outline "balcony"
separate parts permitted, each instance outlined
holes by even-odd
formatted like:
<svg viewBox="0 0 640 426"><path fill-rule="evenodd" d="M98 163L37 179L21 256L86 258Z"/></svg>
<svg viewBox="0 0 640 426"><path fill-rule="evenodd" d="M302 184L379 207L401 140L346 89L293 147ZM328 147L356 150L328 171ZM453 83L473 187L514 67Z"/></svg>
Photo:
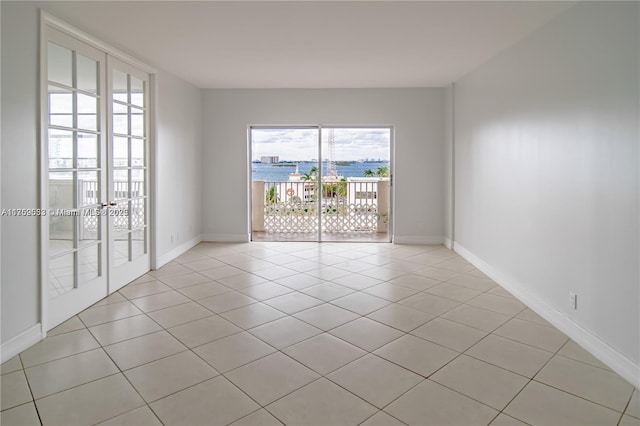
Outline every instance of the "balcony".
<svg viewBox="0 0 640 426"><path fill-rule="evenodd" d="M361 178L344 181L331 180L324 177L321 183L314 181L252 181L252 237L254 241L316 241L320 232L322 241L388 241L390 210L389 183L388 179L370 178Z"/></svg>

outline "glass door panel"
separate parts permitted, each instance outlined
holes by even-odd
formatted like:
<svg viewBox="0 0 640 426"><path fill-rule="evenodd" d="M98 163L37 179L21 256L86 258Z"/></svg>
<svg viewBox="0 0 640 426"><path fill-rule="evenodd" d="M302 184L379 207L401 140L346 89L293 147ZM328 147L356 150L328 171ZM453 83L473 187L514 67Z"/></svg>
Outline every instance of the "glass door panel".
<svg viewBox="0 0 640 426"><path fill-rule="evenodd" d="M106 253L104 248L107 225L102 216L102 202L105 197L106 185L103 177L106 172L106 160L104 140L104 122L99 119L100 111L104 108L103 89L100 81L105 71L105 57L103 53L55 30L47 27L46 64L46 88L47 124L46 151L48 214L48 226L45 233L48 237L48 313L45 326L50 329L106 295Z"/></svg>
<svg viewBox="0 0 640 426"><path fill-rule="evenodd" d="M109 191L110 195L109 228L111 237L110 252L112 267L109 293L115 291L149 270L150 263L148 229L148 153L149 119L148 103L149 89L149 75L114 58L110 63L110 76L112 95L110 100L112 136L110 146L111 178Z"/></svg>
<svg viewBox="0 0 640 426"><path fill-rule="evenodd" d="M322 218L322 231L321 240L326 241L391 241L388 227L390 212L390 170L391 128L361 128L323 127L321 131L322 147L322 188L323 202L321 210Z"/></svg>
<svg viewBox="0 0 640 426"><path fill-rule="evenodd" d="M319 231L319 215L318 204L321 198L319 182L319 142L320 132L317 126L311 127L272 127L268 128L254 127L250 131L251 147L251 182L252 188L251 215L252 241L318 241Z"/></svg>

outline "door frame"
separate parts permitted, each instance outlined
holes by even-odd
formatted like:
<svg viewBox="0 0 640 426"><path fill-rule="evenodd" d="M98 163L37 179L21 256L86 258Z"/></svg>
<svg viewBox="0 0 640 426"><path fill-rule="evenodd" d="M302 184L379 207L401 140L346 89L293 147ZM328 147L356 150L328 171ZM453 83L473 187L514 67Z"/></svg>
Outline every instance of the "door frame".
<svg viewBox="0 0 640 426"><path fill-rule="evenodd" d="M394 180L395 166L395 125L368 125L364 124L354 125L309 124L303 125L271 125L247 125L247 201L248 209L247 213L248 235L248 240L253 241L252 206L252 140L251 133L253 129L318 129L318 154L319 170L321 173L322 151L322 129L389 129L390 133L389 149L390 161L389 159L390 176L389 195L390 203L389 207L391 220L388 223L388 240L384 242L392 243L395 218L394 212L395 210ZM317 238L315 242L322 242L322 222L320 213L321 209L318 209L319 222ZM320 196L318 202L322 203L322 191L319 191ZM333 243L342 241L326 241Z"/></svg>
<svg viewBox="0 0 640 426"><path fill-rule="evenodd" d="M153 270L157 264L157 231L156 222L157 200L157 174L156 167L157 161L156 136L157 132L156 113L156 69L84 32L39 8L39 73L38 82L39 104L39 119L37 123L38 145L39 183L38 194L39 210L48 211L48 166L47 162L48 126L48 91L47 68L47 29L50 28L61 32L102 52L105 59L105 69L109 57L116 58L149 74L149 135L148 139L149 183L149 240L150 266ZM49 234L48 215L39 215L39 266L40 296L39 307L41 338L46 338L49 327L48 318L49 297L48 292L48 271L49 261L48 244ZM108 142L111 136L104 127L103 138L107 143L107 158L110 150ZM109 291L109 270L107 265L105 272L107 279L107 294ZM102 79L106 79L102 85L107 88L108 78L106 71ZM100 113L106 115L110 108L105 108ZM107 96L109 89L100 96ZM108 234L103 240L108 241Z"/></svg>

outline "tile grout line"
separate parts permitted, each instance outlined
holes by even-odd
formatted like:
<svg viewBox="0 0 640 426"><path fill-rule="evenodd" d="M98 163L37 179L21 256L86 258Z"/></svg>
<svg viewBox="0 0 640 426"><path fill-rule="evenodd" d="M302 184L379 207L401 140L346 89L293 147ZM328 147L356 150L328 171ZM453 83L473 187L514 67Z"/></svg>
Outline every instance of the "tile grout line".
<svg viewBox="0 0 640 426"><path fill-rule="evenodd" d="M557 349L552 355L536 372L532 377L528 379L527 383L514 395L500 412L504 414L517 419L526 423L527 422L512 415L504 412L515 399L521 394L524 389L528 387L530 383L534 381L534 379L545 367L549 363L553 357L557 355L560 350L568 343L570 339ZM569 393L562 390L559 391Z"/></svg>
<svg viewBox="0 0 640 426"><path fill-rule="evenodd" d="M356 397L361 399L377 408L378 407L365 400L365 399L344 388L327 377L330 374L351 364L356 362L366 356L370 354L373 356L379 357L379 356L374 353L373 352L403 337L408 335L413 336L445 348L451 349L447 347L436 342L432 342L428 339L423 338L412 334L410 334L418 328L430 322L436 318L440 318L452 321L458 324L475 329L475 328L462 323L458 323L457 321L444 318L441 317L455 308L456 310L459 306L466 305L470 301L484 294L489 294L507 300L514 300L519 302L518 300L498 294L489 293L491 291L498 287L498 284L484 291L468 300L464 302L460 302L459 300L451 299L447 298L447 297L434 294L428 292L428 289L446 283L457 286L457 287L468 288L464 286L453 283L449 283L447 280L441 281L433 286L429 287L426 289L417 291L417 292L409 296L399 299L396 301L390 301L384 298L366 293L367 289L384 283L388 283L394 279L404 276L411 275L415 275L421 277L423 276L411 273L413 272L406 272L405 270L401 270L390 268L385 268L401 272L403 273L400 276L386 280L382 280L381 283L375 284L371 286L358 290L356 290L352 293L333 299L329 301L322 300L308 294L304 293L303 289L298 289L289 287L292 291L283 295L279 295L271 297L251 303L251 304L236 308L225 312L231 311L236 309L240 309L254 304L261 303L264 305L283 313L285 316L278 318L262 323L250 328L239 327L240 331L238 331L229 335L221 337L194 347L190 347L184 344L171 333L168 328L165 328L152 318L148 315L151 313L170 308L183 305L189 303L193 302L202 307L206 309L207 311L212 312L212 315L205 317L206 318L210 318L214 316L219 317L227 321L230 321L220 315L224 312L219 313L214 312L205 306L197 302L205 298L194 299L184 294L179 290L202 284L211 283L216 283L225 287L229 288L229 291L210 296L204 298L211 297L227 293L234 292L247 296L242 292L237 289L226 286L224 283L221 283L216 280L209 277L201 274L197 271L193 271L187 266L183 264L178 261L175 262L184 267L194 272L188 272L184 274L178 274L174 276L178 277L181 275L185 275L195 273L211 280L203 283L199 283L187 286L182 287L179 289L174 288L169 284L165 283L162 279L158 278L152 276L152 278L168 286L171 290L166 290L139 297L146 297L164 293L172 290L179 294L185 297L190 300L188 302L180 303L176 305L167 306L153 311L143 311L139 314L133 315L128 317L120 318L102 323L92 325L92 327L96 327L96 326L127 319L139 316L143 314L152 321L160 327L160 330L153 332L143 334L139 336L132 337L124 340L112 343L115 344L156 333L161 331L165 331L175 339L181 343L186 349L183 351L160 358L159 359L147 362L140 365L127 370L122 370L115 362L108 353L105 348L97 339L91 330L86 325L84 321L78 316L78 318L85 328L89 332L92 337L98 344L99 348L103 350L118 370L125 378L131 387L133 387L136 392L154 414L157 417L156 413L151 409L150 404L146 402L142 396L129 380L124 371L128 371L134 368L137 368L175 355L189 351L191 352L204 362L205 364L210 366L215 372L219 373L218 375L204 380L190 386L184 389L179 390L172 393L164 396L152 402L154 402L170 396L182 391L198 385L212 379L216 377L223 377L230 382L237 388L245 395L257 403L260 408L250 413L243 416L242 418L246 417L250 415L263 409L270 413L270 411L266 409L266 406L271 404L319 380L323 378L345 390ZM366 318L373 321L377 323L401 332L402 334L379 347L374 349L370 351L365 349L364 351L365 353L357 358L325 374L319 373L314 370L303 363L290 356L286 353L284 351L289 348L307 341L326 333L348 344L353 346L358 347L352 343L330 333L330 331L342 326L350 323L361 318ZM280 353L286 356L295 362L301 365L319 375L319 377L304 385L286 394L264 406L263 406L252 398L230 380L226 376L225 374L240 368L276 353ZM344 323L336 326L328 330L320 329L320 333L314 335L306 338L300 341L295 342L288 345L280 349L273 347L270 343L251 333L250 330L265 325L269 324L282 319L290 317L309 325L317 328L316 326L294 316L299 313L316 307L326 305L326 304L340 308L350 312L354 312L358 317ZM230 370L225 373L218 372L214 367L196 353L194 349L223 339L237 334L241 333L245 332L271 347L274 349L274 352L268 354L256 359L257 360L250 361L240 366L234 367L234 369ZM408 309L412 309L418 312L421 312L429 315L433 315L428 312L413 308L409 306L402 305L400 302L404 300L418 294L426 294L437 297L442 297L448 300L454 301L458 303L458 305L440 314L420 325L407 332L398 329L394 327L384 323L368 317L370 315L381 310L386 308L390 306L397 305L402 306ZM360 293L366 295L379 298L389 303L384 306L362 315L361 314L331 303L332 301L337 300L357 293ZM320 302L318 305L306 308L295 312L289 313L283 311L270 305L266 302L272 299L290 294L295 294L299 294L314 298ZM544 324L540 324L536 322L521 318L517 318L529 307L525 306L522 310L511 316L503 323L499 325L491 331L481 330L487 334L479 340L461 352L458 352L458 350L453 350L458 353L458 355L436 370L426 377L419 374L417 375L422 378L422 380L399 396L388 403L383 407L385 408L387 407L399 398L426 380L434 381L428 378L431 377L443 368L448 365L452 362L460 357L460 355L465 355L468 350L485 339L490 335L494 335L494 332L505 324L516 318L528 323L534 324L540 326L544 326ZM551 353L551 357L543 364L533 376L531 379L527 377L528 381L505 406L498 414L492 421L504 411L513 401L532 381L536 381L537 383L541 383L552 388L557 389L562 392L569 394L582 399L589 402L599 405L608 409L611 409L608 407L606 407L601 404L591 401L587 399L555 387L538 381L534 378L554 357L559 356L563 356L559 354L560 350L570 342L570 339L554 352L546 351L545 352ZM238 255L245 255L250 256L263 261L271 263L277 266L280 266L270 261L265 259L269 257L269 256L260 257L252 256L250 250L246 250L242 251L239 250L235 253ZM442 260L435 264L431 265L423 266L423 268L428 267L432 267L444 270L451 272L458 272L456 271L451 271L445 268L439 268L436 265L447 262L457 260L453 255L451 258ZM88 352L98 348L94 348L89 350L80 352L53 360L47 361L43 363L37 364L28 368L34 367L48 363L52 362L72 356ZM318 269L326 267L331 268L337 268L334 263L327 264L323 264L314 260L309 259L305 258L299 258L305 261L310 261L319 263ZM630 404L631 400L634 391L632 391L631 396L627 402L624 409L621 413L619 421L623 418L627 409ZM233 275L234 276L238 276L246 274L254 275L259 276L250 271L247 271L240 267L235 266L231 264L227 264L227 265L237 269L246 271L243 274ZM449 279L464 275L482 279L481 277L476 277L470 274L476 271L471 269L470 271L460 273ZM409 369L405 367L399 365L395 363L384 358L381 357L380 358L388 362L414 374L417 374ZM504 313L495 311L478 306L472 305L468 305L479 309L488 311L489 312L498 313L502 315L506 315ZM254 284L257 285L271 283L282 285L275 281L278 280L282 278L282 277L272 279L268 279L265 283ZM209 255L204 253L200 253L197 249L193 251L196 252L200 255L206 256L211 259L222 262L214 256ZM499 336L499 337L528 346L534 347L540 349L534 346L508 338L508 337ZM588 363L568 357L570 360L596 368L599 366L594 366ZM445 385L439 384L457 393L473 400L474 399ZM359 272L355 272L344 270L349 273L345 276L352 275L357 275L368 276ZM389 257L391 261L385 264L386 265L398 261L402 261L400 257L396 258ZM35 400L31 389L31 385L27 379L27 384L28 384L34 406L35 406ZM366 419L364 421L374 416L381 411L387 414L383 409L379 409ZM137 298L130 299L123 295L118 292L124 298L130 303L137 307L132 301ZM20 363L22 367L22 371L26 379L26 370L23 365L20 357L19 356ZM200 319L193 320L186 323L181 324L171 327L176 327L182 325L191 323L200 320L205 318L200 318ZM113 375L110 375L88 382L89 383L109 377L119 373L114 373ZM333 283L333 279L325 280L316 276L324 282ZM285 254L291 256L297 257L286 251L282 251L281 254ZM76 331L81 331L79 330L73 330L63 333L57 335L62 335ZM417 253L413 256L421 256L426 254L430 252L423 253ZM192 262L192 263L207 260L205 259L200 259ZM484 360L479 361L492 365L494 365ZM294 271L294 270L285 266L281 266L282 267ZM269 248L277 252L280 251L274 248ZM510 371L499 366L495 366L495 367ZM226 245L222 247L231 247L234 245ZM141 407L137 407L127 412L129 412L137 409ZM69 388L72 389L83 385L80 385ZM371 253L367 253L364 257L371 255ZM403 249L405 247L401 247L396 249L397 250ZM384 267L382 266L378 266L372 265L372 267ZM298 274L307 274L297 271ZM481 404L489 406L488 405L477 401ZM298 262L297 261L293 261L288 263ZM433 279L425 276L424 278ZM348 262L353 259L347 259ZM242 287L247 288L254 286L253 286ZM552 325L550 328L555 329ZM117 416L127 413L122 413ZM286 277L290 277L288 274ZM143 285L144 283L138 283ZM395 285L395 283L389 283ZM62 392L68 389L64 389ZM468 356L473 357L470 355L466 355ZM492 406L491 408L495 410ZM43 421L40 419L41 423ZM233 421L240 420L237 419ZM322 283L317 284L321 285ZM315 276L309 275L313 277ZM400 286L400 284L396 284ZM519 373L515 373L521 375ZM36 410L37 412L37 405ZM38 414L39 417L39 411Z"/></svg>

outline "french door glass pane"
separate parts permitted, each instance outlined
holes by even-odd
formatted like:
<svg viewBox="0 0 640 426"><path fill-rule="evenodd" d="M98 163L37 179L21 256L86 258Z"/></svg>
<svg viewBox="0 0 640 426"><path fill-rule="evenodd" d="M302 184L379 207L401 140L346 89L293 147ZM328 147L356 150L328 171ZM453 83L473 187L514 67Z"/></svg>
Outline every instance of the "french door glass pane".
<svg viewBox="0 0 640 426"><path fill-rule="evenodd" d="M73 178L74 172L49 172L49 209L70 209L74 208Z"/></svg>
<svg viewBox="0 0 640 426"><path fill-rule="evenodd" d="M128 130L128 108L121 104L114 102L113 105L113 133L121 135L125 135L129 133Z"/></svg>
<svg viewBox="0 0 640 426"><path fill-rule="evenodd" d="M114 178L113 182L114 190L114 197L116 200L127 199L129 198L129 171L126 169L119 169L113 171Z"/></svg>
<svg viewBox="0 0 640 426"><path fill-rule="evenodd" d="M73 168L73 132L69 131L54 129L49 129L48 149L49 169L62 169Z"/></svg>
<svg viewBox="0 0 640 426"><path fill-rule="evenodd" d="M145 195L145 169L141 169L133 168L131 171L131 197L141 197Z"/></svg>
<svg viewBox="0 0 640 426"><path fill-rule="evenodd" d="M48 61L48 80L54 82L68 86L72 86L72 51L68 49L51 42L49 42L47 55Z"/></svg>
<svg viewBox="0 0 640 426"><path fill-rule="evenodd" d="M130 220L131 212L129 206L129 201L122 201L117 203L115 210L112 214L114 225L116 232L127 231L130 229Z"/></svg>
<svg viewBox="0 0 640 426"><path fill-rule="evenodd" d="M78 113L77 124L77 128L87 130L97 131L97 98L91 96L78 93L77 103Z"/></svg>
<svg viewBox="0 0 640 426"><path fill-rule="evenodd" d="M131 201L131 229L139 228L144 226L145 224L146 199L135 199Z"/></svg>
<svg viewBox="0 0 640 426"><path fill-rule="evenodd" d="M51 125L72 128L73 126L73 93L69 90L50 85L48 89L49 91L49 124Z"/></svg>
<svg viewBox="0 0 640 426"><path fill-rule="evenodd" d="M50 255L53 256L60 254L73 249L74 247L74 243L73 238L74 234L73 230L75 225L75 221L73 216L49 216L49 236L50 234L49 248Z"/></svg>
<svg viewBox="0 0 640 426"><path fill-rule="evenodd" d="M145 141L141 139L133 138L135 139L131 139L131 166L136 167L141 167L146 165L144 151Z"/></svg>
<svg viewBox="0 0 640 426"><path fill-rule="evenodd" d="M79 241L80 246L86 245L94 242L100 240L100 227L104 216L102 216L93 209L87 209L82 211L82 214L80 218L81 222Z"/></svg>
<svg viewBox="0 0 640 426"><path fill-rule="evenodd" d="M88 133L78 133L77 138L78 164L78 168L98 168L98 153L99 149L98 142L98 137L96 134Z"/></svg>
<svg viewBox="0 0 640 426"><path fill-rule="evenodd" d="M144 137L144 114L143 110L131 107L131 135L133 136Z"/></svg>
<svg viewBox="0 0 640 426"><path fill-rule="evenodd" d="M128 166L129 162L128 138L124 137L113 137L113 167L124 167Z"/></svg>
<svg viewBox="0 0 640 426"><path fill-rule="evenodd" d="M100 244L96 244L78 251L78 277L80 282L85 282L98 277L99 271Z"/></svg>
<svg viewBox="0 0 640 426"><path fill-rule="evenodd" d="M141 80L131 75L131 104L142 107L144 107L144 82Z"/></svg>
<svg viewBox="0 0 640 426"><path fill-rule="evenodd" d="M115 267L125 264L129 261L129 232L117 232L114 237L112 242L113 246L113 255L112 262Z"/></svg>
<svg viewBox="0 0 640 426"><path fill-rule="evenodd" d="M49 262L49 270L50 296L52 299L74 289L74 271L75 253L71 253L66 255L51 259Z"/></svg>
<svg viewBox="0 0 640 426"><path fill-rule="evenodd" d="M87 92L97 94L97 72L98 62L80 54L76 54L77 74L77 85L78 89Z"/></svg>
<svg viewBox="0 0 640 426"><path fill-rule="evenodd" d="M131 232L132 241L132 259L138 258L146 253L146 229L138 229Z"/></svg>
<svg viewBox="0 0 640 426"><path fill-rule="evenodd" d="M128 101L128 93L127 74L117 70L113 71L112 85L113 93L113 100L115 100L127 103Z"/></svg>
<svg viewBox="0 0 640 426"><path fill-rule="evenodd" d="M99 204L102 197L101 197L97 171L82 171L78 173L78 206L81 207L95 206Z"/></svg>

